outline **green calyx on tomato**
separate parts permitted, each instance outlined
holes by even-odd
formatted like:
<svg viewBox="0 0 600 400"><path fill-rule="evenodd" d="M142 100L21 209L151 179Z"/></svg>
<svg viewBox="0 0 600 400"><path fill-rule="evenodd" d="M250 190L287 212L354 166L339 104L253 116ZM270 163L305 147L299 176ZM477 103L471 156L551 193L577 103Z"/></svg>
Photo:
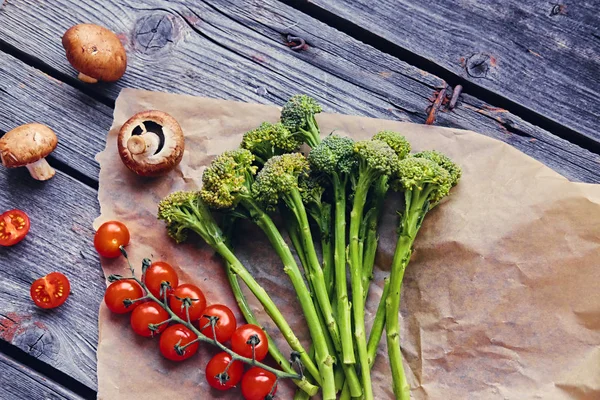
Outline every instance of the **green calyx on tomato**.
<svg viewBox="0 0 600 400"><path fill-rule="evenodd" d="M14 210L7 211L0 215L0 246L4 246L6 247L15 245L24 239L29 231L30 227L30 220L25 212L16 209Z"/></svg>

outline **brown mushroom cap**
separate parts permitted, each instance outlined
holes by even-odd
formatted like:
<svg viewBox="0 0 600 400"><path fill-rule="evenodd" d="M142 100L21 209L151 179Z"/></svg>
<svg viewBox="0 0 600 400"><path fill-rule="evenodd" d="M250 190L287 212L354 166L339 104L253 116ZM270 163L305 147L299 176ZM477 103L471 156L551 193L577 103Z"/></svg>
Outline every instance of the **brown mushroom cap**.
<svg viewBox="0 0 600 400"><path fill-rule="evenodd" d="M0 158L4 166L9 168L25 166L36 162L50 154L57 147L58 139L54 132L47 126L37 123L30 123L18 127L6 133L0 140Z"/></svg>
<svg viewBox="0 0 600 400"><path fill-rule="evenodd" d="M175 119L167 113L156 110L151 110L138 113L131 117L120 129L117 142L119 154L123 162L129 169L142 176L157 176L165 174L177 166L183 157L184 149L184 137L182 129Z"/></svg>
<svg viewBox="0 0 600 400"><path fill-rule="evenodd" d="M92 78L103 81L115 81L121 78L125 72L127 64L127 58L125 50L115 33L103 27L92 24L79 24L68 29L62 37L62 42L68 60L73 67L80 72Z"/></svg>

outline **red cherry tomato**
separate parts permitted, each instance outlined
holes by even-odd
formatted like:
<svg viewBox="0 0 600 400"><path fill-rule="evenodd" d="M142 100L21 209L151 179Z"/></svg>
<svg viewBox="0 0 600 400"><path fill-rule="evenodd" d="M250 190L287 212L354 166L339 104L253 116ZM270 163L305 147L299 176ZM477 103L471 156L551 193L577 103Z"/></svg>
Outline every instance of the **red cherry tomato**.
<svg viewBox="0 0 600 400"><path fill-rule="evenodd" d="M120 246L128 246L130 239L130 234L126 226L122 223L118 221L108 221L100 226L95 235L94 240L94 245L98 253L102 256L108 258L115 258L121 256Z"/></svg>
<svg viewBox="0 0 600 400"><path fill-rule="evenodd" d="M224 372L231 360L231 356L225 352L221 352L214 356L207 364L205 373L206 375L206 379L210 386L218 390L224 391L233 388L239 383L242 378L244 367L242 361L234 361L229 367L226 372L227 376L220 380L218 376Z"/></svg>
<svg viewBox="0 0 600 400"><path fill-rule="evenodd" d="M28 216L22 211L14 209L6 212L0 215L0 246L12 246L23 240L29 231L30 227L30 221Z"/></svg>
<svg viewBox="0 0 600 400"><path fill-rule="evenodd" d="M269 346L267 337L264 331L258 326L251 324L246 324L236 329L231 339L231 349L237 354L247 358L252 358L253 354L252 346L251 342L255 340L259 343L254 345L255 350L255 359L258 361L262 361L266 356L268 352L268 346Z"/></svg>
<svg viewBox="0 0 600 400"><path fill-rule="evenodd" d="M191 300L189 308L189 313L190 321L196 321L202 316L206 306L206 299L201 289L194 285L190 284L182 284L173 291L169 301L169 305L172 311L178 316L184 320L187 320L184 304L182 300L187 298Z"/></svg>
<svg viewBox="0 0 600 400"><path fill-rule="evenodd" d="M136 334L146 337L151 337L159 334L167 328L168 324L166 323L159 326L156 331L151 331L148 324L159 324L169 319L169 314L160 306L153 302L146 302L148 303L143 303L136 307L131 316L131 326Z"/></svg>
<svg viewBox="0 0 600 400"><path fill-rule="evenodd" d="M177 273L171 265L165 262L158 261L151 264L149 268L146 270L145 279L145 283L148 290L156 297L162 300L163 296L161 293L161 286L163 282L168 282L171 288L173 289L177 288L179 281Z"/></svg>
<svg viewBox="0 0 600 400"><path fill-rule="evenodd" d="M109 310L114 313L121 314L127 313L133 311L140 303L136 302L127 307L126 307L123 300L133 300L141 298L144 295L142 287L132 279L126 279L113 282L108 287L105 293L104 300Z"/></svg>
<svg viewBox="0 0 600 400"><path fill-rule="evenodd" d="M264 400L268 394L274 395L277 389L276 384L276 375L259 367L252 367L244 374L241 385L242 393L245 400ZM273 388L275 384L275 388Z"/></svg>
<svg viewBox="0 0 600 400"><path fill-rule="evenodd" d="M218 342L223 343L230 340L236 328L237 323L233 312L225 305L216 304L208 307L204 310L202 318L199 321L199 326L203 334L210 338L214 338L212 328L209 323L209 319L205 316L213 316L218 318L215 328L216 337Z"/></svg>
<svg viewBox="0 0 600 400"><path fill-rule="evenodd" d="M63 274L59 272L53 272L43 277L38 279L31 285L30 292L31 297L35 304L40 307L45 309L49 309L57 307L61 305L66 301L70 294L70 283L67 277Z"/></svg>
<svg viewBox="0 0 600 400"><path fill-rule="evenodd" d="M199 346L199 342L196 342L186 347L182 350L183 354L178 354L175 348L175 345L184 346L198 338L192 331L182 324L176 324L166 329L161 336L159 345L160 351L165 358L174 361L182 361L191 357L197 352Z"/></svg>

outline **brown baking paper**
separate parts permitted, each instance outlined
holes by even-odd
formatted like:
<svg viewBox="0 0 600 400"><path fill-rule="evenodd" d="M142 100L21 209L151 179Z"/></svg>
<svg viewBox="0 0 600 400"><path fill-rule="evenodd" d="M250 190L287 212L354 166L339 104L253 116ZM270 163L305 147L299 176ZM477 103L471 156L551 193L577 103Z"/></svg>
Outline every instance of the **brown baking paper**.
<svg viewBox="0 0 600 400"><path fill-rule="evenodd" d="M351 116L323 114L317 117L323 133L333 132L362 140L385 128L401 132L411 141L414 150L435 149L445 152L464 168L463 179L446 201L428 214L415 245L415 253L407 271L402 298L402 347L413 399L600 399L600 186L570 183L552 170L505 144L473 132ZM280 111L276 107L125 89L117 99L113 126L107 138L107 149L97 156L101 166L99 196L102 213L94 225L113 218L127 223L133 239L127 249L138 270L143 257L168 261L177 267L181 281L197 284L205 291L209 303L225 303L239 314L218 257L198 238L193 236L186 245L176 245L167 237L163 222L156 219L157 202L172 191L199 189L203 169L215 156L238 145L243 133L265 121L277 121ZM204 367L215 350L205 344L197 357L178 364L162 359L158 350L158 341L134 336L127 316L111 315L102 304L99 321L98 372L99 399L178 399L241 398L239 390L223 393L208 389L204 377ZM135 112L158 108L176 117L186 135L186 150L181 165L166 176L153 180L139 178L125 168L117 153L116 139L119 128ZM262 233L249 223L242 223L238 231L240 258L273 297L307 346L307 332L287 276ZM385 208L376 272L366 312L367 324L370 328L395 246L396 203L392 195ZM375 399L393 398L383 339L373 375ZM124 259L101 260L105 274L126 273ZM253 299L254 308L286 353L290 350ZM292 399L293 385L281 383L278 398Z"/></svg>

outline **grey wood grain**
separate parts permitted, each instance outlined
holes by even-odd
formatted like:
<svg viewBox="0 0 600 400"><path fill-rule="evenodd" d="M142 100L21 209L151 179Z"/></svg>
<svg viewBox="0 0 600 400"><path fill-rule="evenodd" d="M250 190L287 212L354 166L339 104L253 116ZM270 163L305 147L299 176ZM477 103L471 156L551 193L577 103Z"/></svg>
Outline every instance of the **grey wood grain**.
<svg viewBox="0 0 600 400"><path fill-rule="evenodd" d="M0 211L16 208L26 211L31 218L31 229L24 241L12 247L0 247L0 274L2 281L0 288L0 339L13 344L43 362L62 371L90 388L96 388L96 372L97 322L99 305L105 288L104 276L94 249L92 222L99 213L96 191L69 177L60 172L48 182L33 181L26 169L8 171L4 168L0 173ZM53 271L62 272L70 279L72 289L70 298L60 308L45 310L36 307L30 298L29 289L34 280Z"/></svg>
<svg viewBox="0 0 600 400"><path fill-rule="evenodd" d="M15 360L1 353L0 354L0 387L2 388L0 394L0 399L56 400L69 399L81 399L82 397L61 386L55 382L49 380L37 372L21 364Z"/></svg>
<svg viewBox="0 0 600 400"><path fill-rule="evenodd" d="M46 124L54 130L59 139L58 147L52 154L50 163L55 160L68 165L91 179L97 180L99 167L94 158L96 153L104 146L105 136L111 126L112 118L112 109L84 94L78 90L55 79L5 53L0 52L0 134L24 123L35 122Z"/></svg>
<svg viewBox="0 0 600 400"><path fill-rule="evenodd" d="M425 2L418 0L357 0L349 1L327 0L311 0L310 3L328 11L432 62L475 84L490 90L598 141L600 136L597 126L600 119L600 105L598 101L600 62L600 3L596 0L584 0L567 2L542 0L524 1L505 0L500 2L492 0L462 1L434 0Z"/></svg>
<svg viewBox="0 0 600 400"><path fill-rule="evenodd" d="M118 32L125 43L129 59L128 73L119 83L85 86L97 95L114 98L121 87L129 86L237 100L280 104L293 93L307 92L317 97L328 111L418 122L425 122L430 99L441 80L347 36L274 0L245 2L243 6L235 1L213 0L186 4L156 0L140 2L122 1L114 5L99 5L61 0L52 5L31 1L8 2L0 12L6 22L0 26L0 38L18 47L55 70L67 81L74 73L64 57L59 38L69 25L82 21L98 22ZM440 113L436 121L440 125L475 130L511 144L575 181L599 182L598 156L561 139L506 112L469 96L465 96L452 113ZM71 118L86 121L87 135L68 133L63 143L86 158L100 150L104 135L110 124L105 116L84 117L76 105L64 108ZM67 92L56 96L70 98L73 88L55 81L53 86L30 94L31 100L23 101L16 112L12 103L0 104L2 114L18 115L50 90ZM296 53L285 44L286 33L298 34L307 40L307 49ZM36 19L36 30L20 21ZM11 88L16 91L21 80L12 78ZM84 162L72 163L74 169L87 168ZM17 64L13 76L28 68ZM89 100L86 95L78 94L77 99ZM101 106L99 114L108 114Z"/></svg>

